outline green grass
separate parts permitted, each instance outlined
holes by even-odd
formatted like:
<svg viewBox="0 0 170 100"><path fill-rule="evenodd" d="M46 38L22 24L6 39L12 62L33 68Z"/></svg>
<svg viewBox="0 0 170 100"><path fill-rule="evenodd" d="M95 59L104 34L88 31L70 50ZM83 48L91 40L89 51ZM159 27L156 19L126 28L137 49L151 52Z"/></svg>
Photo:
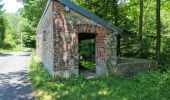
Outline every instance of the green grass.
<svg viewBox="0 0 170 100"><path fill-rule="evenodd" d="M170 69L168 72L164 73L160 73L156 71L152 72L147 72L149 73L139 75L129 79L122 79L114 76L104 77L96 79L87 80L81 76L77 78L61 79L52 80L52 79L45 68L44 68L42 63L37 60L33 55L32 59L31 64L29 71L29 75L32 82L34 88L35 94L37 100L170 100Z"/></svg>
<svg viewBox="0 0 170 100"><path fill-rule="evenodd" d="M1 49L0 47L0 54L5 54L6 53L13 52L26 51L33 51L33 49L31 48L19 48L7 49Z"/></svg>
<svg viewBox="0 0 170 100"><path fill-rule="evenodd" d="M81 66L82 66L90 70L95 72L96 70L96 64L92 62L86 61L80 61Z"/></svg>
<svg viewBox="0 0 170 100"><path fill-rule="evenodd" d="M3 54L13 51L11 50L0 49L0 54Z"/></svg>

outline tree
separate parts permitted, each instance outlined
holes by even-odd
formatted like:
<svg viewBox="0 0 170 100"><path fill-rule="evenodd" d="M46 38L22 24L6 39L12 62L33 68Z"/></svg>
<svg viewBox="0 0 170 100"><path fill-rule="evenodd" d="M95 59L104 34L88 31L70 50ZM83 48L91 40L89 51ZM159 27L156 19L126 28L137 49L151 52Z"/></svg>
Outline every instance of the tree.
<svg viewBox="0 0 170 100"><path fill-rule="evenodd" d="M155 50L156 54L156 58L159 65L160 63L160 55L161 41L161 26L160 13L160 0L157 0L156 11L156 31L157 35L156 38L156 52Z"/></svg>
<svg viewBox="0 0 170 100"><path fill-rule="evenodd" d="M7 20L8 24L7 22L5 34L5 40L4 40L6 47L11 48L15 48L17 46L21 46L22 44L23 37L22 39L23 33L23 27L26 26L24 25L29 23L20 15L16 13L5 13L4 15Z"/></svg>
<svg viewBox="0 0 170 100"><path fill-rule="evenodd" d="M5 28L5 22L4 15L3 17L4 11L1 9L3 8L3 4L1 4L2 0L0 0L0 43L2 43L5 37L4 38Z"/></svg>
<svg viewBox="0 0 170 100"><path fill-rule="evenodd" d="M139 50L140 54L143 52L142 48L143 50L143 37L142 33L143 25L143 0L140 0L140 10L139 23L139 34L140 48L140 52ZM140 56L141 56L142 55L140 55Z"/></svg>
<svg viewBox="0 0 170 100"><path fill-rule="evenodd" d="M23 27L24 29L24 33L28 33L25 35L28 37L24 37L28 39L27 41L23 41L25 42L27 47L35 47L36 45L36 35L35 28L36 28L41 17L45 8L45 6L48 0L20 0L24 6L24 8L20 10L21 13L24 18L28 19L29 27L28 25Z"/></svg>

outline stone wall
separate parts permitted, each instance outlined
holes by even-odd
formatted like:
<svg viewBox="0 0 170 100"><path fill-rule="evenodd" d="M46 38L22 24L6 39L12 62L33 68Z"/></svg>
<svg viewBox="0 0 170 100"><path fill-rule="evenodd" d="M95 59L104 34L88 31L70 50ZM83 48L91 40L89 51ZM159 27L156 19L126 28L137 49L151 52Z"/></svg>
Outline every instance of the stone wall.
<svg viewBox="0 0 170 100"><path fill-rule="evenodd" d="M116 48L115 49L116 43L116 38L112 32L112 31L102 26L90 19L86 17L71 9L68 11L65 10L65 6L54 0L52 0L48 7L47 11L45 13L40 21L36 31L37 31L37 56L41 59L45 66L53 77L54 78L55 76L68 77L74 74L74 75L78 75L79 73L79 63L78 40L79 34L83 33L88 34L95 34L96 54L96 74L99 75L108 75L108 65L111 66L106 62L109 61L114 60L114 64L116 61L116 52L115 54ZM109 42L105 40L109 39L110 39ZM114 57L112 58L108 57L110 56ZM114 46L112 46L112 41L113 43ZM111 50L108 49L113 49Z"/></svg>
<svg viewBox="0 0 170 100"><path fill-rule="evenodd" d="M37 31L37 56L41 59L43 63L50 73L52 75L53 75L54 59L54 55L53 51L54 53L53 38L53 26L52 11L52 3L50 3L46 12L40 21L36 31Z"/></svg>
<svg viewBox="0 0 170 100"><path fill-rule="evenodd" d="M117 51L116 53L117 49L117 39L114 35L113 33L108 33L108 35L106 37L105 43L105 47L106 55L105 53L106 60L105 61L108 71L108 73L112 73L109 71L111 71L113 67L117 64L117 56L116 55Z"/></svg>
<svg viewBox="0 0 170 100"><path fill-rule="evenodd" d="M85 33L90 34L88 33L96 34L96 60L96 73L99 75L104 75L108 74L108 72L106 62L108 59L106 56L106 52L105 48L107 44L105 44L106 36L111 33L112 31L98 24L90 19L83 16L75 11L74 12L71 8L69 11L65 11L64 8L65 6L61 4L56 1L53 1L53 20L54 26L53 24L54 32L54 69L56 73L56 75L59 75L63 77L68 77L73 74L79 75L78 74L79 62L78 43L78 34ZM115 37L112 32L112 40L113 39L115 39ZM111 53L114 57L116 56L115 53ZM112 41L115 42L114 40Z"/></svg>
<svg viewBox="0 0 170 100"><path fill-rule="evenodd" d="M157 66L157 63L154 61L145 60L141 59L137 59L125 58L118 58L117 61L118 59L118 63L110 68L109 73L109 74L113 75L113 74L118 76L121 77L125 77L123 78L133 76L137 74L146 72L153 68Z"/></svg>

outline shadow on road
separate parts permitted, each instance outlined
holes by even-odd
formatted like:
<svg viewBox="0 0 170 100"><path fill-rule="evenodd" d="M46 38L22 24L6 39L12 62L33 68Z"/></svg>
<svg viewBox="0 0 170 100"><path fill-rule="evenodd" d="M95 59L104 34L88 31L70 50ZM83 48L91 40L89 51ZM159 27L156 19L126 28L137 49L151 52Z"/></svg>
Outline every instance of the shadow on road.
<svg viewBox="0 0 170 100"><path fill-rule="evenodd" d="M0 54L0 57L4 57L15 56L30 56L31 54L31 52L16 52L14 53L2 54Z"/></svg>
<svg viewBox="0 0 170 100"><path fill-rule="evenodd" d="M0 54L0 57L3 57L12 56L12 54Z"/></svg>
<svg viewBox="0 0 170 100"><path fill-rule="evenodd" d="M22 54L17 56L30 56L32 54L30 53L26 54Z"/></svg>
<svg viewBox="0 0 170 100"><path fill-rule="evenodd" d="M23 70L23 71L14 72L3 74L1 72L0 77L0 100L32 100L34 99L33 96L31 84L29 83L27 78L28 76L27 72L25 71L27 70Z"/></svg>

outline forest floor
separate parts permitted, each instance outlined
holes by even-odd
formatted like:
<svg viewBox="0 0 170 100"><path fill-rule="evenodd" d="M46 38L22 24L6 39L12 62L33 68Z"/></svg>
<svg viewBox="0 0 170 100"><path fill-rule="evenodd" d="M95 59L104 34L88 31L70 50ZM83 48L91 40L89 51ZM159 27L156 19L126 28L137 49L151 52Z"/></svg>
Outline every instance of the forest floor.
<svg viewBox="0 0 170 100"><path fill-rule="evenodd" d="M0 100L33 100L33 93L31 84L28 80L28 69L30 57L31 52L16 52L14 53L1 54L0 57Z"/></svg>

